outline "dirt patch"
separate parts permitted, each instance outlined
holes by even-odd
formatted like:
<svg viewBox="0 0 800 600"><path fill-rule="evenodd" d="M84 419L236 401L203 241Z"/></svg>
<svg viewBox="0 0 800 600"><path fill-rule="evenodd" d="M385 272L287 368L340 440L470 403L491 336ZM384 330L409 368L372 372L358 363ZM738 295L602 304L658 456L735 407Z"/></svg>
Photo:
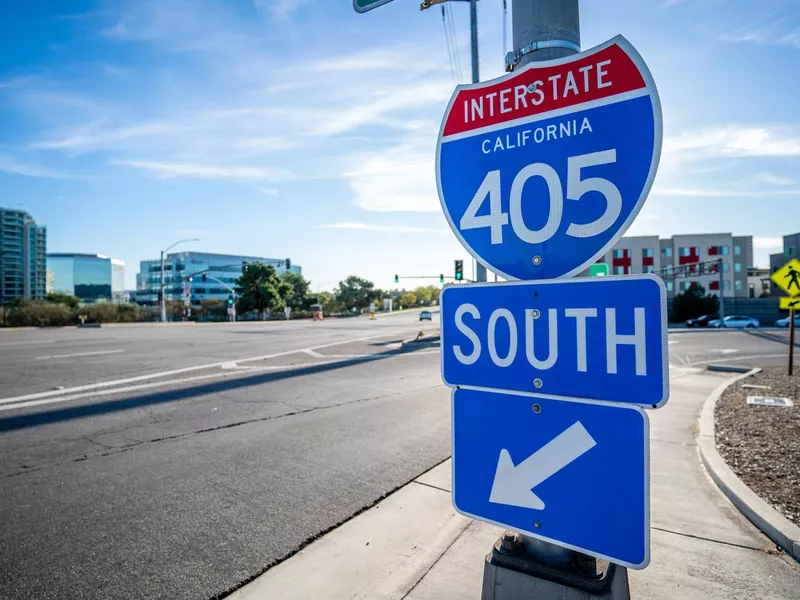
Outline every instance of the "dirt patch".
<svg viewBox="0 0 800 600"><path fill-rule="evenodd" d="M720 453L737 476L756 493L792 522L800 526L800 376L788 377L785 368L771 368L738 382L727 389L717 403L715 413L716 444ZM793 408L747 405L747 396L763 396L788 397L796 404ZM748 385L769 386L769 389L747 389Z"/></svg>

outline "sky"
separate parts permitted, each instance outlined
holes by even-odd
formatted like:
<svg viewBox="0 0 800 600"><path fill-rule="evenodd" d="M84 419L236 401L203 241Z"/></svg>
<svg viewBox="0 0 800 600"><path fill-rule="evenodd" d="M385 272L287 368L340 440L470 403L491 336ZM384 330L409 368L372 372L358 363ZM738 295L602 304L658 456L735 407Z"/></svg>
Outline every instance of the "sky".
<svg viewBox="0 0 800 600"><path fill-rule="evenodd" d="M330 289L351 273L366 277L382 288L393 288L395 272L410 287L427 283L406 276L452 274L454 259L464 258L468 278L473 264L448 227L435 189L434 154L441 119L456 82L470 81L468 6L464 1L446 5L454 34L447 37L440 7L419 11L419 0L397 0L363 15L354 12L351 0L33 0L0 3L0 206L27 209L48 231L48 251L97 253L125 260L127 287L134 288L140 260L157 258L160 250L183 238L201 238L177 249L286 258L302 266L313 290ZM581 45L586 50L618 34L626 36L647 61L659 89L664 117L663 154L655 186L628 235L722 232L754 236L755 263L768 267L768 253L780 251L782 235L800 230L800 13L794 0L581 0ZM479 1L480 79L500 77L510 41L503 42L503 0ZM455 59L448 52L448 42L455 44Z"/></svg>

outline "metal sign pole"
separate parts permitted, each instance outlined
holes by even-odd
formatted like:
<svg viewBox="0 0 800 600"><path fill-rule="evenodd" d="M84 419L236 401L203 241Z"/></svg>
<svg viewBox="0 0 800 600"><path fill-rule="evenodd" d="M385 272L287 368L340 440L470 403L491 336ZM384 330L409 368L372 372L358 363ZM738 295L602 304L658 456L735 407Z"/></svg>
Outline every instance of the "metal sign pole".
<svg viewBox="0 0 800 600"><path fill-rule="evenodd" d="M521 597L557 596L565 599L586 597L586 588L581 585L582 580L596 578L595 561L592 557L523 535L508 531L500 538L485 559L482 600L503 600ZM512 52L507 59L507 68L511 70L532 62L562 58L580 51L579 0L514 0L512 7ZM592 591L602 598L629 598L626 568L611 566L604 575L605 589ZM543 575L543 569L560 574L555 583L552 576ZM477 277L478 281L485 281L485 269L481 266ZM473 50L477 44L473 28ZM523 562L526 568L514 568ZM471 0L474 11L475 0ZM476 58L473 53L474 69Z"/></svg>
<svg viewBox="0 0 800 600"><path fill-rule="evenodd" d="M788 369L788 375L793 376L794 349L795 333L795 310L791 308L789 312L790 324L789 346Z"/></svg>

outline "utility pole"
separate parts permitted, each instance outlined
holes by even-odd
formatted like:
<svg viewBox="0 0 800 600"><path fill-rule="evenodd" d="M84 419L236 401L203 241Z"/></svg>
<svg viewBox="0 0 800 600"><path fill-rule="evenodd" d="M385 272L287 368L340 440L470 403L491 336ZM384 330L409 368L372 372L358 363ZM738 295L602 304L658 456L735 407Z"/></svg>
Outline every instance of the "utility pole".
<svg viewBox="0 0 800 600"><path fill-rule="evenodd" d="M470 19L471 41L472 84L480 82L479 67L478 33L477 16L477 0L470 0ZM475 263L475 278L477 282L487 282L487 272L486 267L476 260Z"/></svg>
<svg viewBox="0 0 800 600"><path fill-rule="evenodd" d="M160 259L161 263L160 267L160 322L167 322L166 312L165 289L165 255L169 250L182 243L200 241L199 238L193 238L176 241L168 247L161 251ZM175 279L173 270L173 283Z"/></svg>
<svg viewBox="0 0 800 600"><path fill-rule="evenodd" d="M610 564L604 573L599 574L597 561L590 556L507 530L495 544L485 561L482 600L510 600L518 598L600 599L615 600L630 599L626 568ZM507 70L517 69L531 62L558 59L580 52L579 0L512 0L512 51L506 57ZM604 580L605 585L592 588L592 581Z"/></svg>

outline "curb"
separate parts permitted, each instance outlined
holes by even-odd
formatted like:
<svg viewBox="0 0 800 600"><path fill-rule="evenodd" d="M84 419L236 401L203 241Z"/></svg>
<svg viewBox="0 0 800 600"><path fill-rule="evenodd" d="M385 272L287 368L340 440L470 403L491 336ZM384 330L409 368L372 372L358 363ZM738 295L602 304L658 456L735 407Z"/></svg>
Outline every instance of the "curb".
<svg viewBox="0 0 800 600"><path fill-rule="evenodd" d="M715 389L705 402L699 420L698 447L703 464L714 482L732 503L760 530L796 560L800 561L800 528L782 515L754 493L730 468L716 449L714 414L716 403L726 389L737 382L761 371L758 367L748 371L723 383Z"/></svg>
<svg viewBox="0 0 800 600"><path fill-rule="evenodd" d="M734 365L714 364L710 364L706 366L706 370L712 372L735 373L748 374L752 371L750 367ZM761 371L759 369L753 372Z"/></svg>

